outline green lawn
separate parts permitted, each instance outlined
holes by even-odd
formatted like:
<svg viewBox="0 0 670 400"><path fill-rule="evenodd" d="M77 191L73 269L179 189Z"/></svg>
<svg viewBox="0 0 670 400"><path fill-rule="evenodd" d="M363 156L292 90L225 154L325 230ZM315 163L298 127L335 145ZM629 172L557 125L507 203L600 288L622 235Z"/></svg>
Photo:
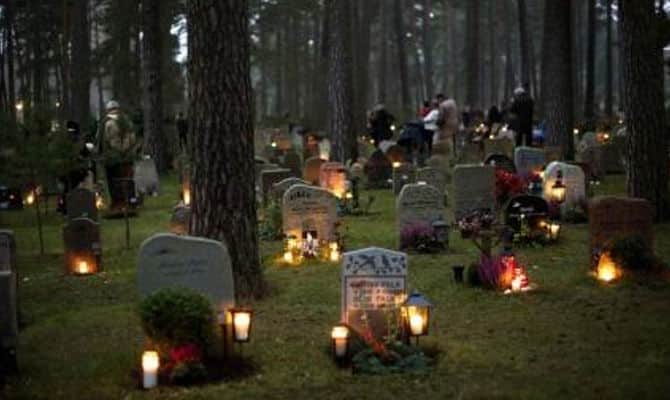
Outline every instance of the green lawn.
<svg viewBox="0 0 670 400"><path fill-rule="evenodd" d="M40 258L33 210L0 214L0 226L15 230L17 236L21 318L25 325L21 333L19 352L21 374L10 380L0 398L21 399L249 399L272 398L315 399L342 398L372 399L405 398L511 399L526 398L569 399L577 398L632 399L669 398L670 388L670 286L669 282L623 282L605 287L588 276L587 225L564 226L560 242L553 247L516 250L530 267L531 279L539 285L539 290L515 297L454 284L451 275L451 265L469 262L478 255L473 245L452 234L451 253L443 255L410 255L409 285L422 291L435 305L432 335L423 342L437 344L442 350L437 367L428 376L361 377L336 368L327 354L330 328L338 320L340 299L339 268L331 264L306 265L296 268L279 267L274 262L282 243L262 243L262 253L273 295L253 305L256 311L253 340L243 351L260 365L259 373L245 380L193 388L163 388L149 392L138 391L130 373L138 361L143 337L135 314L138 298L135 281L136 257L140 243L151 234L166 230L176 193L176 181L170 177L163 182L163 195L148 200L138 219L132 220L132 249L125 250L123 221L103 221L104 274L82 278L63 276L61 217L52 212L46 217L46 255ZM373 216L345 219L350 250L373 245L394 248L396 241L393 194L378 190L373 209L381 213ZM656 227L656 251L665 260L670 259L670 224ZM622 193L623 185L621 176L611 177L596 190L601 193Z"/></svg>

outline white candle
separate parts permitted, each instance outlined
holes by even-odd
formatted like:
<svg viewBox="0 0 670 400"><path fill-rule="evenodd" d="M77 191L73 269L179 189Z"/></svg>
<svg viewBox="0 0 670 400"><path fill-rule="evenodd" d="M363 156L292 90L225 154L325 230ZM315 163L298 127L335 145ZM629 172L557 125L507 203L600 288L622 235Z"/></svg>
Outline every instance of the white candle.
<svg viewBox="0 0 670 400"><path fill-rule="evenodd" d="M337 326L333 328L331 336L334 341L335 347L335 357L340 358L346 356L347 345L348 329L343 326Z"/></svg>
<svg viewBox="0 0 670 400"><path fill-rule="evenodd" d="M293 255L291 251L286 251L284 254L283 258L286 263L292 263L293 261Z"/></svg>
<svg viewBox="0 0 670 400"><path fill-rule="evenodd" d="M143 379L143 386L146 390L157 386L158 382L159 357L157 351L145 351L142 357Z"/></svg>
<svg viewBox="0 0 670 400"><path fill-rule="evenodd" d="M512 280L511 284L511 288L513 292L517 292L521 291L522 287L522 280L520 277L516 277Z"/></svg>
<svg viewBox="0 0 670 400"><path fill-rule="evenodd" d="M189 206L191 201L190 190L191 189L184 189L183 192L183 199L184 205Z"/></svg>
<svg viewBox="0 0 670 400"><path fill-rule="evenodd" d="M234 314L234 321L233 321L235 332L235 338L239 341L244 341L248 340L249 334L250 319L251 319L249 312L239 312Z"/></svg>
<svg viewBox="0 0 670 400"><path fill-rule="evenodd" d="M85 261L79 261L77 267L77 272L80 274L87 274L91 271L89 271L88 263Z"/></svg>
<svg viewBox="0 0 670 400"><path fill-rule="evenodd" d="M417 336L422 335L423 333L424 323L423 318L420 314L415 314L410 317L410 328L412 335Z"/></svg>
<svg viewBox="0 0 670 400"><path fill-rule="evenodd" d="M330 260L333 262L338 262L339 260L339 251L337 250L331 250L330 256Z"/></svg>

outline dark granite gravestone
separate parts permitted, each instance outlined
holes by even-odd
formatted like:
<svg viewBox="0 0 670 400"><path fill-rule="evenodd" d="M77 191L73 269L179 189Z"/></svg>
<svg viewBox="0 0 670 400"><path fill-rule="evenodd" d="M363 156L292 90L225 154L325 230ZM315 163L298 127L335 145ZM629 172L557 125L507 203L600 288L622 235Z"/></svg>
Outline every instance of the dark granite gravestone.
<svg viewBox="0 0 670 400"><path fill-rule="evenodd" d="M281 164L282 167L288 169L292 172L292 175L297 177L302 175L302 161L298 153L292 151L288 151L283 157L283 161Z"/></svg>
<svg viewBox="0 0 670 400"><path fill-rule="evenodd" d="M63 229L64 245L64 256L66 273L71 274L87 274L96 273L102 270L102 251L100 235L100 225L96 222L88 218L76 218L67 222Z"/></svg>
<svg viewBox="0 0 670 400"><path fill-rule="evenodd" d="M367 189L377 189L388 188L390 185L389 181L392 176L392 163L381 150L377 149L371 155L364 167L364 173L366 174L367 182Z"/></svg>
<svg viewBox="0 0 670 400"><path fill-rule="evenodd" d="M518 195L509 200L504 210L504 220L506 225L510 227L516 232L520 232L523 218L527 221L529 228L534 230L541 228L543 222L547 222L549 211L549 205L542 197L529 195Z"/></svg>
<svg viewBox="0 0 670 400"><path fill-rule="evenodd" d="M70 220L77 218L88 218L94 221L98 221L98 210L96 204L96 196L94 192L85 188L75 188L68 193L66 197L66 209L67 219Z"/></svg>
<svg viewBox="0 0 670 400"><path fill-rule="evenodd" d="M487 165L491 165L495 167L511 173L516 173L516 167L513 160L507 156L502 154L490 154L486 159L484 163Z"/></svg>
<svg viewBox="0 0 670 400"><path fill-rule="evenodd" d="M18 287L18 281L15 257L16 250L14 236L12 231L4 230L0 230L0 382L2 381L2 377L17 370L16 350L18 345L18 301L17 297Z"/></svg>

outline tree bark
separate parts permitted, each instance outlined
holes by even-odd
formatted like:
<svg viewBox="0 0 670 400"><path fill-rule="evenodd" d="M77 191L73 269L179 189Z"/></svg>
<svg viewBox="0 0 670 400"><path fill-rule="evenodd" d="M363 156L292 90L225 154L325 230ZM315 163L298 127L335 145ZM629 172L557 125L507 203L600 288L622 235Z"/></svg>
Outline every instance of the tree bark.
<svg viewBox="0 0 670 400"><path fill-rule="evenodd" d="M606 14L606 62L606 76L605 99L605 116L610 117L614 116L613 97L613 53L612 10L612 0L605 0Z"/></svg>
<svg viewBox="0 0 670 400"><path fill-rule="evenodd" d="M428 98L435 95L433 76L433 46L432 29L431 25L432 21L431 15L432 11L432 0L423 0L423 11L422 15L423 19L422 39L424 59L423 69L424 73L425 93Z"/></svg>
<svg viewBox="0 0 670 400"><path fill-rule="evenodd" d="M13 126L16 122L16 109L15 107L16 101L14 59L14 12L12 2L8 1L5 9L6 15L6 34L7 46L6 50L7 54L7 79L9 110L10 119Z"/></svg>
<svg viewBox="0 0 670 400"><path fill-rule="evenodd" d="M527 22L527 9L525 0L518 0L517 3L518 8L519 30L519 38L521 58L520 73L521 84L530 88L530 57L529 40Z"/></svg>
<svg viewBox="0 0 670 400"><path fill-rule="evenodd" d="M573 111L572 52L571 48L572 40L570 28L571 4L567 1L547 1L545 7L545 18L542 66L543 86L541 91L544 96L543 103L545 108L547 145L560 147L564 159L569 160L574 159L573 127L574 122Z"/></svg>
<svg viewBox="0 0 670 400"><path fill-rule="evenodd" d="M329 109L331 114L330 123L330 130L332 141L331 159L342 162L357 159L357 149L355 133L353 129L353 89L350 12L351 4L350 0L327 0L331 2L332 22L331 29L330 64L328 80L329 84Z"/></svg>
<svg viewBox="0 0 670 400"><path fill-rule="evenodd" d="M589 128L593 130L593 126L595 117L595 53L596 33L595 0L587 0L587 43L586 66L586 84L584 104L584 117Z"/></svg>
<svg viewBox="0 0 670 400"><path fill-rule="evenodd" d="M387 40L388 30L388 14L387 7L381 7L380 16L380 34L378 38L379 54L378 66L377 67L378 86L377 103L386 103L387 97L387 82L388 60L388 44Z"/></svg>
<svg viewBox="0 0 670 400"><path fill-rule="evenodd" d="M252 91L250 79L250 50L248 30L248 4L246 0L189 0L187 4L187 16L189 23L190 80L189 93L189 122L192 198L191 234L226 242L231 259L235 281L237 298L260 297L266 290L259 258L255 192L254 173L254 142L252 112Z"/></svg>
<svg viewBox="0 0 670 400"><path fill-rule="evenodd" d="M467 2L466 17L466 105L471 107L471 109L476 109L480 107L479 100L479 68L479 2L477 1L471 1Z"/></svg>
<svg viewBox="0 0 670 400"><path fill-rule="evenodd" d="M167 142L162 124L163 118L162 71L161 72L162 62L161 17L161 0L142 0L142 22L143 28L142 51L142 69L143 81L142 102L144 126L144 151L150 155L154 161L159 172L165 172L168 166L167 153Z"/></svg>
<svg viewBox="0 0 670 400"><path fill-rule="evenodd" d="M72 8L72 50L70 71L72 75L71 84L71 94L69 104L70 107L69 118L79 124L83 132L88 126L91 112L90 111L91 57L90 35L89 0L74 0Z"/></svg>
<svg viewBox="0 0 670 400"><path fill-rule="evenodd" d="M654 0L621 0L621 25L623 45L624 105L628 133L626 137L628 150L627 181L627 189L629 196L647 199L655 206L657 221L665 221L669 217L668 202L668 175L667 130L664 103L662 50L665 42L660 24L660 18L655 13Z"/></svg>
<svg viewBox="0 0 670 400"><path fill-rule="evenodd" d="M399 69L402 115L410 113L412 109L409 88L409 81L407 59L407 54L405 46L405 32L403 18L402 0L393 0L393 4L394 10L393 15L394 27L394 31L397 49L397 60Z"/></svg>
<svg viewBox="0 0 670 400"><path fill-rule="evenodd" d="M505 24L504 29L505 55L505 73L504 96L505 103L512 97L512 95L514 88L514 68L512 46L512 34L511 29L513 17L511 16L512 12L508 6L502 5Z"/></svg>
<svg viewBox="0 0 670 400"><path fill-rule="evenodd" d="M489 39L489 81L490 85L489 89L490 93L489 101L490 105L498 105L498 92L497 69L498 68L497 51L498 51L495 40L497 36L497 18L494 17L494 12L495 0L489 0L488 5L488 9Z"/></svg>

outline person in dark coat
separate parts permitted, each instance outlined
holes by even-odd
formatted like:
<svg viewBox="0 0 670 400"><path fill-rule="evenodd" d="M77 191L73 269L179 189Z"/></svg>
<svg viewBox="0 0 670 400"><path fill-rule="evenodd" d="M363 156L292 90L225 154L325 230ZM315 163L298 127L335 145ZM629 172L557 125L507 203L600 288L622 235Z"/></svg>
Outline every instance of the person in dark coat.
<svg viewBox="0 0 670 400"><path fill-rule="evenodd" d="M391 139L393 135L391 128L392 124L395 119L385 108L383 104L377 104L370 114L368 123L370 135L374 142L374 146L377 148L382 141Z"/></svg>
<svg viewBox="0 0 670 400"><path fill-rule="evenodd" d="M515 129L517 133L516 140L516 145L520 146L524 144L527 146L532 146L533 115L534 103L531 97L523 87L519 87L514 92L514 98L509 111L515 115L516 119Z"/></svg>

